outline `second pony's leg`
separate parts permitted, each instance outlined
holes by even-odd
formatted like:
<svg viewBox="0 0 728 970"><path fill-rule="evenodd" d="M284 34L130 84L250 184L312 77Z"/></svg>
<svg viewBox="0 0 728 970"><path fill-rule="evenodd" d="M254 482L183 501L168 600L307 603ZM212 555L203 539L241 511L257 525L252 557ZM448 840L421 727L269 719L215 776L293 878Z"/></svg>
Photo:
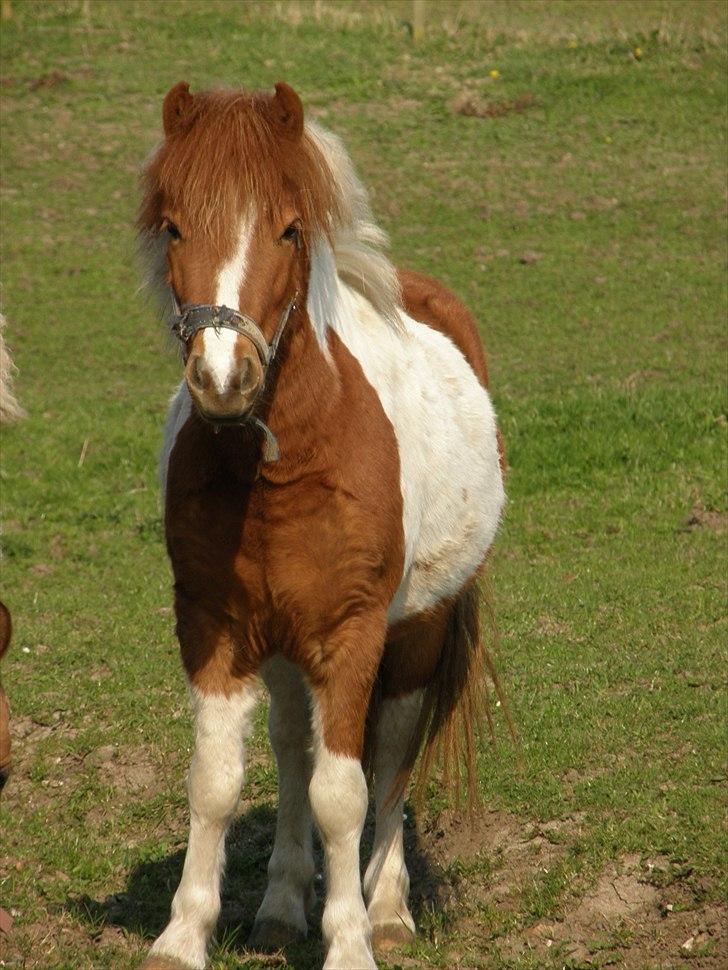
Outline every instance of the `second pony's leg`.
<svg viewBox="0 0 728 970"><path fill-rule="evenodd" d="M220 911L220 882L225 856L225 836L236 809L244 775L244 743L250 729L251 716L255 705L254 684L247 680L230 686L230 693L204 693L193 687L192 695L195 718L195 734L194 751L188 778L190 813L190 834L182 877L172 903L170 922L151 948L150 957L143 967L181 966L202 970L206 964L206 950Z"/></svg>
<svg viewBox="0 0 728 970"><path fill-rule="evenodd" d="M418 690L402 696L383 700L379 710L374 743L374 781L376 805L376 826L372 854L364 879L364 893L368 903L368 913L372 928L372 942L375 950L386 950L393 946L411 941L415 933L415 924L408 907L409 877L404 857L403 830L404 794L393 794L393 786L398 777L418 720L422 701L422 692Z"/></svg>
<svg viewBox="0 0 728 970"><path fill-rule="evenodd" d="M263 665L261 672L270 693L269 733L278 766L279 798L275 842L268 868L268 885L248 943L250 947L265 949L278 947L307 935L307 913L315 898L313 887L314 865L312 847L312 825L308 791L311 775L311 719L309 695L297 667L277 654Z"/></svg>

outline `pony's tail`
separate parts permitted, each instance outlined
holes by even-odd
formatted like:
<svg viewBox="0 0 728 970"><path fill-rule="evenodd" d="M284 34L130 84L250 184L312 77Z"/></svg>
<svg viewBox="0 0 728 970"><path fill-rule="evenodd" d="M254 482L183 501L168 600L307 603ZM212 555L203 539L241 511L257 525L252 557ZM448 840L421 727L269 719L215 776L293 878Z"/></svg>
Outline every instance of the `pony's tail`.
<svg viewBox="0 0 728 970"><path fill-rule="evenodd" d="M424 691L421 713L406 756L399 787L400 794L419 751L420 759L414 775L413 797L415 804L422 802L429 776L437 763L441 766L444 789L460 808L463 786L466 790L468 807L471 813L479 803L476 768L477 745L484 739L486 724L491 742L495 746L496 738L488 679L491 683L520 762L520 749L504 691L482 629L481 614L486 613L489 637L497 648L498 637L489 585L482 569L459 595L452 605L442 649L434 675Z"/></svg>

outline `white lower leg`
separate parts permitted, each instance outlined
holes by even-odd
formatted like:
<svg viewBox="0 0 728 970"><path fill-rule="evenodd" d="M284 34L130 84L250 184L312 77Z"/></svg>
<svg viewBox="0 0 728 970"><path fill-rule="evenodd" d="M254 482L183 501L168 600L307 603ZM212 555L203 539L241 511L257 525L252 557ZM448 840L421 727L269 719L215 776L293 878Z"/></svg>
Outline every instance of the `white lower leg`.
<svg viewBox="0 0 728 970"><path fill-rule="evenodd" d="M409 878L404 858L403 835L403 796L392 802L389 796L417 722L422 700L422 693L418 691L404 697L384 700L381 706L376 731L374 762L376 808L376 826L372 854L364 879L364 890L368 903L368 914L374 931L375 941L379 935L403 938L415 932L414 922L408 908Z"/></svg>
<svg viewBox="0 0 728 970"><path fill-rule="evenodd" d="M256 916L256 927L268 921L289 926L302 935L307 935L307 912L312 902L314 869L311 815L308 790L311 776L310 741L311 737L309 697L300 674L296 668L282 658L276 657L266 664L262 674L271 694L269 733L278 766L279 798L275 842L268 868L269 881L264 898Z"/></svg>
<svg viewBox="0 0 728 970"><path fill-rule="evenodd" d="M205 967L207 945L219 915L220 903L219 889L225 854L224 842L227 829L236 809L244 775L244 742L249 730L255 699L251 687L230 696L201 694L193 688L192 695L195 714L195 745L188 780L188 789L191 818L189 842L181 881L173 900L170 922L153 946L151 952L173 958L196 970Z"/></svg>
<svg viewBox="0 0 728 970"><path fill-rule="evenodd" d="M326 861L327 893L321 928L328 951L323 970L377 970L371 947L371 929L362 897L359 864L359 845L368 803L366 780L359 760L348 756L335 754L327 749L314 713L314 766L309 791L314 818L320 831Z"/></svg>

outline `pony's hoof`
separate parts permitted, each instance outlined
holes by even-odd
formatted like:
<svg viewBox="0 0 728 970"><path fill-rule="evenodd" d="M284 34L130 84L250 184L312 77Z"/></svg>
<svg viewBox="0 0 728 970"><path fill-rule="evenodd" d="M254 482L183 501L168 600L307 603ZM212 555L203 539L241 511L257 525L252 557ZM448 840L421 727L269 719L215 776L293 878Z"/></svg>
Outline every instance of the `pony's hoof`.
<svg viewBox="0 0 728 970"><path fill-rule="evenodd" d="M414 932L402 921L377 924L372 927L372 948L378 952L386 952L394 948L411 943L415 937Z"/></svg>
<svg viewBox="0 0 728 970"><path fill-rule="evenodd" d="M302 942L306 937L306 933L291 925L275 919L263 919L259 921L256 920L247 942L247 947L254 950L265 951L279 949L293 943Z"/></svg>
<svg viewBox="0 0 728 970"><path fill-rule="evenodd" d="M138 970L188 970L187 966L172 958L160 955L150 954L140 966Z"/></svg>

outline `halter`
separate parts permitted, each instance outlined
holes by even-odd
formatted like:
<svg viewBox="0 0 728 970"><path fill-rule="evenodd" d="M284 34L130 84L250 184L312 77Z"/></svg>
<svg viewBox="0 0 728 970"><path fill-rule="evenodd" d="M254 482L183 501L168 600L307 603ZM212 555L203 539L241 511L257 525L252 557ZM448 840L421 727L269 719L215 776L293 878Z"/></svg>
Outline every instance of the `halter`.
<svg viewBox="0 0 728 970"><path fill-rule="evenodd" d="M217 334L223 329L231 330L248 338L257 351L263 370L263 377L258 394L264 389L269 367L275 356L284 330L292 312L296 307L297 291L282 312L280 319L272 340L268 343L261 329L253 319L242 313L229 307L206 304L188 304L180 306L175 294L172 293L174 311L170 318L170 328L184 346L201 330L213 328ZM249 420L259 426L265 437L263 460L267 462L280 460L280 452L275 436L263 421L253 416L247 415L238 423L244 423Z"/></svg>

